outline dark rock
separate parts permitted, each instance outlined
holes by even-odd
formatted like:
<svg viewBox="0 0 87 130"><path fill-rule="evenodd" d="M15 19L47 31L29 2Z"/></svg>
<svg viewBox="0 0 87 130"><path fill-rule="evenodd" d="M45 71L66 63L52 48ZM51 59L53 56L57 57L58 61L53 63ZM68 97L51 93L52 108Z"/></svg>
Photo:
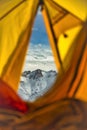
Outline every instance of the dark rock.
<svg viewBox="0 0 87 130"><path fill-rule="evenodd" d="M37 70L30 72L32 71L24 71L22 74L22 76L27 77L30 79L34 79L32 80L37 79L38 79L42 77L43 77L43 70L37 69ZM45 71L46 74L48 78L52 76L57 76L57 72L52 70L48 71L47 72Z"/></svg>
<svg viewBox="0 0 87 130"><path fill-rule="evenodd" d="M38 78L43 77L42 70L38 69L36 70L31 72L29 76L29 79L40 79Z"/></svg>
<svg viewBox="0 0 87 130"><path fill-rule="evenodd" d="M25 77L29 75L31 72L32 71L24 71L22 74L22 76L26 76Z"/></svg>
<svg viewBox="0 0 87 130"><path fill-rule="evenodd" d="M57 76L57 72L52 70L51 70L47 72L47 77L56 76Z"/></svg>

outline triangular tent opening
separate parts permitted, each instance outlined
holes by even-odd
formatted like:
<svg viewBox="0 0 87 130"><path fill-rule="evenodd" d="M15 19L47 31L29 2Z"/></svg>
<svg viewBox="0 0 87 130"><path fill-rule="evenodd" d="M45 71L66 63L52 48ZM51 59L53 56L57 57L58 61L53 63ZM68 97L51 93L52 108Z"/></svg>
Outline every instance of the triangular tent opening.
<svg viewBox="0 0 87 130"><path fill-rule="evenodd" d="M32 27L32 32L30 40L29 45L26 56L23 71L22 69L21 81L18 89L18 93L22 98L23 99L29 101L33 101L44 94L46 92L52 87L56 79L57 75L57 69L55 64L54 59L50 45L47 34L44 23L40 8L39 7L37 14L35 18L34 25Z"/></svg>
<svg viewBox="0 0 87 130"><path fill-rule="evenodd" d="M53 53L50 45L49 40L47 33L46 28L44 24L44 22L40 8L39 8L37 12L37 14L34 21L34 25L32 26L32 30L30 39L28 49L27 55L31 56L30 57L28 60L28 57L26 57L25 62L27 62L30 64L27 64L28 66L28 69L32 70L39 69L49 70L52 69L49 65L49 68L47 65L46 68L44 63L44 66L40 67L40 65L37 65L36 68L33 66L37 64L33 64L31 67L30 65L32 61L30 60L38 61L42 60L40 61L45 62L44 60L46 60L48 63L50 59L48 58L51 58L52 64L52 65L54 68L54 70L57 70L56 67L54 60L53 54L51 53ZM27 67L26 65L23 66L26 66L23 68ZM49 52L49 56L48 54ZM26 70L25 68L24 70Z"/></svg>

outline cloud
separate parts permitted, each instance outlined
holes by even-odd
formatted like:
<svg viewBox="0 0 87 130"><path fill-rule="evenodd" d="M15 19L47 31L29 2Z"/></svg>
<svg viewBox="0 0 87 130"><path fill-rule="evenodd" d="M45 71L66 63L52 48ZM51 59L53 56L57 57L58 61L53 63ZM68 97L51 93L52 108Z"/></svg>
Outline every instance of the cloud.
<svg viewBox="0 0 87 130"><path fill-rule="evenodd" d="M41 12L41 8L39 7L38 11L38 15L39 15L43 14Z"/></svg>
<svg viewBox="0 0 87 130"><path fill-rule="evenodd" d="M42 14L40 10L38 10L38 15L41 15Z"/></svg>

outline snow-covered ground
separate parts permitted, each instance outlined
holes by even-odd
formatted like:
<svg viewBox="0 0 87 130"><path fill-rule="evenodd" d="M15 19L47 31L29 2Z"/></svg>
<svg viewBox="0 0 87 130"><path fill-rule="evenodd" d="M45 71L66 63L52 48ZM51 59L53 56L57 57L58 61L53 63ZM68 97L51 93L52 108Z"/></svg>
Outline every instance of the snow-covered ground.
<svg viewBox="0 0 87 130"><path fill-rule="evenodd" d="M22 74L20 83L18 91L19 96L24 100L29 101L34 101L39 97L43 95L44 93L48 91L55 81L57 74L57 72L53 57L51 50L48 46L42 45L41 44L33 45L31 44L27 53L26 60L23 70L23 73Z"/></svg>
<svg viewBox="0 0 87 130"><path fill-rule="evenodd" d="M32 71L36 69L40 69L48 71L49 70L56 70L56 65L55 67L54 59L52 53L52 51L49 46L43 45L39 43L39 44L34 45L30 44L28 52L27 51L26 61L23 71L29 70L33 70Z"/></svg>

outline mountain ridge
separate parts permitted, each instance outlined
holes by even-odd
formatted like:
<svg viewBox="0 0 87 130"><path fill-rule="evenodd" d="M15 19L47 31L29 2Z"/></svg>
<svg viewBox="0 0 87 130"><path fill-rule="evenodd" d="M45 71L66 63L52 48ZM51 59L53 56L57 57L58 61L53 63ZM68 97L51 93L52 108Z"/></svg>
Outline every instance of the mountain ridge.
<svg viewBox="0 0 87 130"><path fill-rule="evenodd" d="M34 101L41 96L45 95L43 94L45 93L50 89L55 81L57 76L57 72L54 70L45 71L40 69L37 69L33 71L27 70L29 71L24 71L22 74L20 83L18 91L19 96L24 100L33 102Z"/></svg>

